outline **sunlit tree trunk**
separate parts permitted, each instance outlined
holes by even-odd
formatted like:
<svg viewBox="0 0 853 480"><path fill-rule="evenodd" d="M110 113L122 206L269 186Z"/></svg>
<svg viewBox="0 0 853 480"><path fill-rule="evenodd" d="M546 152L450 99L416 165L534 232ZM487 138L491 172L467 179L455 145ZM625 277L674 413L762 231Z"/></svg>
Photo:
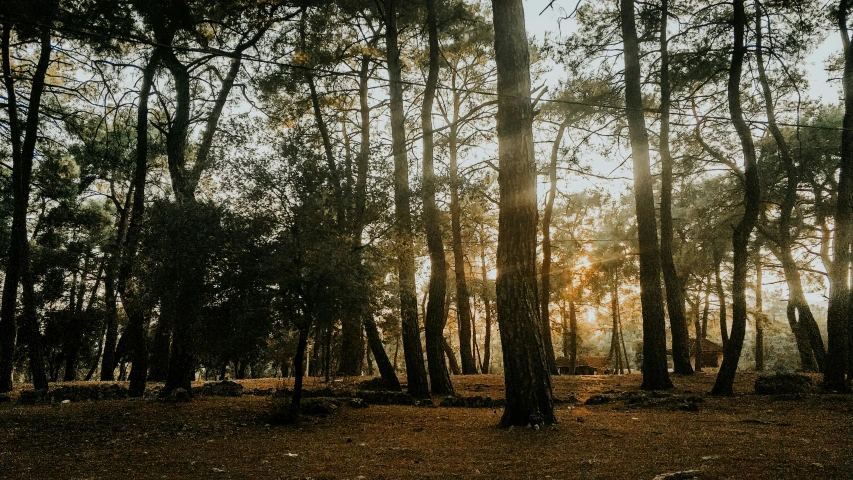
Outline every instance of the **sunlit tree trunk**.
<svg viewBox="0 0 853 480"><path fill-rule="evenodd" d="M568 117L560 125L551 150L549 169L550 188L543 214L542 227L542 242L543 260L540 274L541 278L541 295L540 314L543 342L549 369L552 375L557 375L557 370L551 333L550 310L550 283L552 256L551 238L550 231L557 186L557 163L560 145L569 121Z"/></svg>
<svg viewBox="0 0 853 480"><path fill-rule="evenodd" d="M500 188L497 266L498 274L496 283L498 318L503 353L506 391L506 406L500 426L556 423L553 406L551 380L542 340L536 277L536 229L537 221L536 178L532 126L533 115L530 94L529 53L521 0L493 0L498 100L497 126L499 167L498 183Z"/></svg>
<svg viewBox="0 0 853 480"><path fill-rule="evenodd" d="M639 251L641 300L643 324L643 389L664 389L672 387L667 368L665 313L661 288L661 269L649 151L649 145L643 110L639 48L637 35L633 0L621 0L621 26L624 48L626 113L632 154Z"/></svg>

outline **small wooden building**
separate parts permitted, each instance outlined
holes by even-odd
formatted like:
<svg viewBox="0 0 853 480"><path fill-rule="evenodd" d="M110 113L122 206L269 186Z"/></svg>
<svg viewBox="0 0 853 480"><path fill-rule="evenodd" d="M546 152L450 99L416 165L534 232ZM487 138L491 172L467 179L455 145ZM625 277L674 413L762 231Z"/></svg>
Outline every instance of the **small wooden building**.
<svg viewBox="0 0 853 480"><path fill-rule="evenodd" d="M701 368L719 368L723 355L723 347L720 345L706 339L701 339L701 360L699 364ZM690 338L690 354L695 360L696 354L696 338Z"/></svg>
<svg viewBox="0 0 853 480"><path fill-rule="evenodd" d="M595 375L609 373L610 367L606 356L578 355L574 373L576 375ZM571 374L570 370L571 368L569 357L560 357L555 360L559 374Z"/></svg>

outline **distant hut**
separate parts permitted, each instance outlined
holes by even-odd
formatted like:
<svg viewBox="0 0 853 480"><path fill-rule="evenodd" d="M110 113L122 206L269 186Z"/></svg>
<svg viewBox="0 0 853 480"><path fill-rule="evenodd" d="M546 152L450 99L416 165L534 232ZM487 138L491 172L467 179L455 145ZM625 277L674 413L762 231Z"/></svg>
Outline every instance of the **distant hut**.
<svg viewBox="0 0 853 480"><path fill-rule="evenodd" d="M710 368L719 368L723 355L723 346L706 339L701 339L701 356L699 364L701 368L709 367ZM692 338L689 340L690 344L690 355L695 358L696 354L696 339Z"/></svg>
<svg viewBox="0 0 853 480"><path fill-rule="evenodd" d="M581 355L578 358L577 365L575 369L575 375L593 375L609 373L611 367L607 357L605 356Z"/></svg>

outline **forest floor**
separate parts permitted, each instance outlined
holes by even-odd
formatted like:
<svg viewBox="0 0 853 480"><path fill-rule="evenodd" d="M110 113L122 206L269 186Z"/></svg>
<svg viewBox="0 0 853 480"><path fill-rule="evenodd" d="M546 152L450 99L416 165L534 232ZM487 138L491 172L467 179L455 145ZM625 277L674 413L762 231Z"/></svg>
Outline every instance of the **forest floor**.
<svg viewBox="0 0 853 480"><path fill-rule="evenodd" d="M709 373L674 378L673 396L649 397L638 394L641 375L553 377L555 395L560 398L577 397L578 402L557 405L558 426L535 430L531 428L497 429L501 408L462 408L371 405L367 408L342 407L326 417L306 417L298 427L269 425L266 415L271 405L270 396L199 397L188 403L167 403L152 399L129 399L22 407L14 402L0 404L0 478L31 479L90 479L113 478L156 479L283 479L510 478L616 478L651 479L666 473L692 471L690 475L669 478L785 478L853 478L853 396L818 394L765 396L752 393L755 374L739 373L735 397L721 398L708 396L715 376ZM502 376L484 375L452 378L458 394L503 397ZM241 380L247 389L289 386L287 380ZM606 404L586 405L586 399L603 393ZM306 389L323 388L323 383L309 378ZM360 378L338 381L354 385Z"/></svg>

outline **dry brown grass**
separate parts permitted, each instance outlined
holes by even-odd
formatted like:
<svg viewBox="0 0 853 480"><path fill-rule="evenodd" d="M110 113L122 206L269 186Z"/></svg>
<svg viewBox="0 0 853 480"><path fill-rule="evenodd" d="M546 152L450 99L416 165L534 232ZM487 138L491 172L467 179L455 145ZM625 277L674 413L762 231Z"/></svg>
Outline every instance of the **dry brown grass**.
<svg viewBox="0 0 853 480"><path fill-rule="evenodd" d="M558 405L558 426L537 431L529 428L496 429L501 410L394 406L372 406L366 409L343 408L326 418L309 418L299 427L267 426L263 417L269 405L268 398L245 396L241 398L199 398L188 404L170 404L152 400L127 400L30 407L0 404L0 477L21 479L148 478L188 479L311 478L631 478L648 479L665 472L700 470L700 478L853 478L853 397L811 394L801 398L775 398L751 394L753 375L741 374L737 385L738 397L724 398L705 397L698 412L680 411L671 406L633 407L620 401L598 406ZM556 396L574 395L581 400L608 390L637 391L640 375L616 377L554 377ZM465 395L484 394L500 399L503 395L502 378L497 376L453 377L457 390ZM714 377L708 374L675 379L677 395L709 392ZM247 388L278 387L282 381L271 379L244 381ZM306 385L310 390L324 385L312 378Z"/></svg>

